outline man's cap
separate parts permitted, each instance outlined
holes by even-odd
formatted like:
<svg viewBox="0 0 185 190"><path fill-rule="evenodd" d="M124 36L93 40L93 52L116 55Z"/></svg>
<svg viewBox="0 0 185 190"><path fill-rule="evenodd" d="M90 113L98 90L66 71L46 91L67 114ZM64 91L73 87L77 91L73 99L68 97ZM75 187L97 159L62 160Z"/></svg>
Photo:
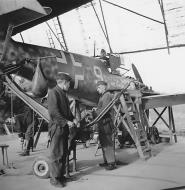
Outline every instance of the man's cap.
<svg viewBox="0 0 185 190"><path fill-rule="evenodd" d="M71 81L73 79L70 77L71 76L65 73L59 72L61 73L58 73L56 77L56 81L61 80Z"/></svg>
<svg viewBox="0 0 185 190"><path fill-rule="evenodd" d="M102 48L100 53L102 53L100 54L105 53L106 55L106 51L103 49Z"/></svg>
<svg viewBox="0 0 185 190"><path fill-rule="evenodd" d="M97 85L97 88L100 84L101 85L107 86L107 82L103 81L98 81L96 85Z"/></svg>

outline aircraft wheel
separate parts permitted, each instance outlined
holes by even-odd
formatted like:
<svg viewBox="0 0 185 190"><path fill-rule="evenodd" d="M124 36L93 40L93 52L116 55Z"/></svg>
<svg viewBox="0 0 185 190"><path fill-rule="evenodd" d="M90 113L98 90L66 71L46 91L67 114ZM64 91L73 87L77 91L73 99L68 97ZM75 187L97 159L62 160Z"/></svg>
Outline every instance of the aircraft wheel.
<svg viewBox="0 0 185 190"><path fill-rule="evenodd" d="M38 178L45 179L46 179L50 177L49 164L49 159L46 157L40 157L36 159L33 164L33 170L34 176L35 174Z"/></svg>

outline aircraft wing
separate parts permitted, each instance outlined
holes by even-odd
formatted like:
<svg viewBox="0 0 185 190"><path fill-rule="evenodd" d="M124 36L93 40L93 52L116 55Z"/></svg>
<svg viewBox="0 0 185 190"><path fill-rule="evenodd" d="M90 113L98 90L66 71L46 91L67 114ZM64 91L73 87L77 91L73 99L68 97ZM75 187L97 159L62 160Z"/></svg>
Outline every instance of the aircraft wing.
<svg viewBox="0 0 185 190"><path fill-rule="evenodd" d="M14 28L13 32L13 36L14 35L23 31L39 24L55 17L71 10L81 6L82 5L92 1L93 0L36 0L44 7L49 7L53 10L52 11L50 14L36 20L26 23L22 25L20 25Z"/></svg>
<svg viewBox="0 0 185 190"><path fill-rule="evenodd" d="M185 93L183 94L176 94L162 95L146 96L142 98L142 102L144 109L151 109L161 107L173 106L176 105L185 104Z"/></svg>

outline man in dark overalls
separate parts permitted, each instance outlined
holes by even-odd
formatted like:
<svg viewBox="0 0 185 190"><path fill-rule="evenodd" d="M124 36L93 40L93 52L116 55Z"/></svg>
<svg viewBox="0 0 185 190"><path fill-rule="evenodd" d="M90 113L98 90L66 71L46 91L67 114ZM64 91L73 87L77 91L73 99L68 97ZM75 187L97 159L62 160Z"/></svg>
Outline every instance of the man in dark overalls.
<svg viewBox="0 0 185 190"><path fill-rule="evenodd" d="M59 187L63 187L65 186L66 178L64 177L65 171L66 159L68 152L68 144L69 128L74 126L75 120L71 112L68 97L66 96L66 92L67 92L70 86L71 77L66 74L62 73L61 73L57 75L57 80L56 78L57 83L56 87L55 87L49 91L48 98L48 109L50 117L49 130L49 134L51 142L50 143L50 177L51 175L50 183L55 186Z"/></svg>
<svg viewBox="0 0 185 190"><path fill-rule="evenodd" d="M20 120L22 119L18 118L20 117L16 118L16 125L19 125L20 128L19 128L22 134L24 133L24 151L19 155L22 156L29 156L30 154L30 152L31 146L33 151L33 146L34 136L37 130L38 125L39 123L38 118L34 113L32 109L30 107L26 106L24 112L25 113L23 118L21 122Z"/></svg>
<svg viewBox="0 0 185 190"><path fill-rule="evenodd" d="M104 163L99 164L99 165L104 167L108 170L112 170L116 168L115 155L114 145L113 136L113 131L114 127L111 115L111 111L110 111L103 116L103 117L98 123L99 138L102 149L103 155ZM112 96L110 92L106 91L107 89L107 83L103 81L98 81L97 84L97 90L100 95L101 95L99 99L98 105L96 111L96 115L99 115L104 108L109 104L112 99Z"/></svg>

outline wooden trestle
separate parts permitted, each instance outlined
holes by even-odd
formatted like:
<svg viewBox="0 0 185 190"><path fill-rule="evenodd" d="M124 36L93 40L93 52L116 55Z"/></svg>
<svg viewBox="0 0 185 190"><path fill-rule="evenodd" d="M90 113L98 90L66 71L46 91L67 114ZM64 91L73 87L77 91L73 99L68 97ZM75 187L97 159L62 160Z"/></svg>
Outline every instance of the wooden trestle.
<svg viewBox="0 0 185 190"><path fill-rule="evenodd" d="M158 116L151 126L152 126L156 125L159 120L163 120L161 121L166 125L169 130L169 134L168 135L170 138L170 142L173 142L173 138L175 142L177 142L177 138L175 126L173 111L173 107L171 106L185 104L185 94L170 94L168 95L161 95L145 97L142 98L142 105L144 110L153 110L157 115ZM168 121L165 120L163 116L167 111L168 117ZM157 108L162 108L162 111L157 110Z"/></svg>
<svg viewBox="0 0 185 190"><path fill-rule="evenodd" d="M121 95L118 100L113 107L115 111L115 116L114 123L117 128L121 123L126 127L126 128L130 135L134 141L140 158L145 159L151 157L151 149L146 133L146 127L149 127L147 118L145 113L141 106L141 95L140 91L129 91L128 89L128 91Z"/></svg>

